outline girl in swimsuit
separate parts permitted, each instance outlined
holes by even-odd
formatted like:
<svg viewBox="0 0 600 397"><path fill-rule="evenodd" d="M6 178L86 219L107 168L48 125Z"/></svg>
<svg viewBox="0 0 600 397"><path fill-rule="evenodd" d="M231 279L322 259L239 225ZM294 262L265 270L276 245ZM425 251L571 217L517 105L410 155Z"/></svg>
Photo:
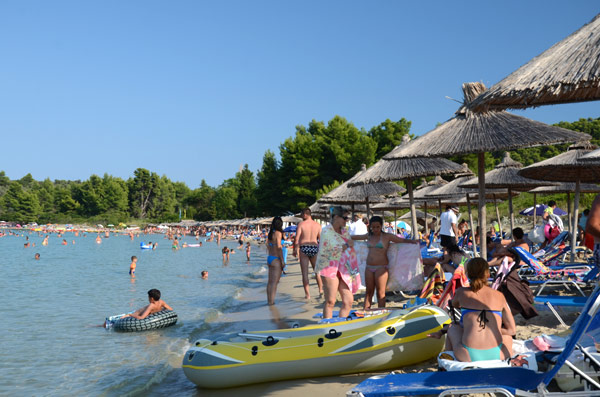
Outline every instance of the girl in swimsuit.
<svg viewBox="0 0 600 397"><path fill-rule="evenodd" d="M267 290L267 297L268 305L274 305L277 287L279 281L282 273L283 265L283 257L281 241L283 234L283 222L281 217L275 217L272 222L271 228L267 238L267 254L268 252L267 263L269 268Z"/></svg>
<svg viewBox="0 0 600 397"><path fill-rule="evenodd" d="M356 235L351 238L355 240L367 240L367 244L369 249L367 260L367 265L365 271L365 279L366 293L364 305L365 310L370 309L372 302L372 298L376 290L377 295L378 307L382 309L386 305L385 291L388 279L388 260L387 253L390 242L399 243L408 243L419 244L419 240L413 240L401 238L393 234L382 231L383 219L378 216L373 216L370 220L369 225L370 233L365 235Z"/></svg>
<svg viewBox="0 0 600 397"><path fill-rule="evenodd" d="M471 281L471 286L458 289L452 301L452 307L461 308L462 315L460 324L453 324L449 327L446 342L446 350L452 350L458 360L466 362L486 360L506 359L512 356L512 337L515 333L515 323L510 309L503 294L489 287L487 281L490 275L488 262L481 258L473 258L466 263L467 275Z"/></svg>

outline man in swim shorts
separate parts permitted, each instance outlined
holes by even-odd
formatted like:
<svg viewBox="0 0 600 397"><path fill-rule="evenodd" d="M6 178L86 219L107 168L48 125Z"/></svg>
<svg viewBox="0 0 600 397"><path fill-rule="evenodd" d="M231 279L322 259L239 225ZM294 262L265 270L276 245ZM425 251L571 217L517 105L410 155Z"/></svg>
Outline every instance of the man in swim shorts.
<svg viewBox="0 0 600 397"><path fill-rule="evenodd" d="M313 270L315 269L316 261L319 248L319 241L321 230L321 226L311 218L311 210L308 208L304 208L301 213L303 221L298 224L294 245L294 256L299 257L302 275L302 280L306 299L310 299L308 269L308 263L312 265ZM316 277L320 296L323 294L323 286L321 278L317 273Z"/></svg>

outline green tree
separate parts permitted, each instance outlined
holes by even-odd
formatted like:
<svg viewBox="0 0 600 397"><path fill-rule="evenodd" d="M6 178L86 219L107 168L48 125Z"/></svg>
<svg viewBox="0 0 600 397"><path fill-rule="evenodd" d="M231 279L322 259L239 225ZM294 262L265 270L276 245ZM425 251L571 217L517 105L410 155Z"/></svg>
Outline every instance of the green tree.
<svg viewBox="0 0 600 397"><path fill-rule="evenodd" d="M129 194L129 201L131 214L135 217L140 218L145 218L151 208L153 201L156 196L158 186L160 179L158 175L142 168L139 168L134 171L134 177L129 179L127 183Z"/></svg>
<svg viewBox="0 0 600 397"><path fill-rule="evenodd" d="M279 170L279 165L274 153L268 149L263 156L263 164L261 169L257 174L257 187L256 191L257 205L257 211L259 215L266 216L272 216L281 214L284 209L281 205L283 201L283 196L282 192L284 188L282 185Z"/></svg>
<svg viewBox="0 0 600 397"><path fill-rule="evenodd" d="M15 221L25 223L37 221L39 214L39 203L35 194L24 190L22 186L18 181L13 181L9 186L9 188L2 198L2 217L9 221Z"/></svg>
<svg viewBox="0 0 600 397"><path fill-rule="evenodd" d="M216 219L237 219L240 215L237 210L237 192L234 186L226 181L218 188L217 187L213 201L216 208Z"/></svg>
<svg viewBox="0 0 600 397"><path fill-rule="evenodd" d="M370 129L367 135L376 142L377 146L375 156L376 160L381 158L392 150L402 142L402 137L409 134L411 122L402 117L399 121L394 122L389 119L387 119L382 123Z"/></svg>
<svg viewBox="0 0 600 397"><path fill-rule="evenodd" d="M193 208L193 216L195 220L202 221L206 221L216 219L216 207L214 201L215 193L216 195L215 189L209 186L204 179L203 179L199 188L194 190L186 197L184 202L186 206Z"/></svg>
<svg viewBox="0 0 600 397"><path fill-rule="evenodd" d="M240 172L236 173L237 187L237 207L240 214L244 217L252 217L256 216L257 212L256 182L254 175L248 168L248 164L245 164L243 169Z"/></svg>

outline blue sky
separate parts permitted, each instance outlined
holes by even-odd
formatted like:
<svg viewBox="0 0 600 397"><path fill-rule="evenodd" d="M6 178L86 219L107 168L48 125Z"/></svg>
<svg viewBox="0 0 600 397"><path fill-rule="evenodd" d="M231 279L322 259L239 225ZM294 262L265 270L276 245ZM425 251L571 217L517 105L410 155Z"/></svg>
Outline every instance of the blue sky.
<svg viewBox="0 0 600 397"><path fill-rule="evenodd" d="M0 168L13 180L30 172L35 179L86 179L92 174L109 174L127 179L140 166L196 188L203 178L213 187L233 176L245 162L256 173L268 148L278 154L280 144L295 133L295 125L307 125L312 119L326 121L338 114L367 130L387 119L413 121L411 132L420 135L453 116L458 104L445 96L462 99L461 83L479 80L490 86L583 25L600 12L598 1L273 1L10 1L0 2L0 124L1 144ZM548 123L600 116L598 102L545 107L515 113Z"/></svg>

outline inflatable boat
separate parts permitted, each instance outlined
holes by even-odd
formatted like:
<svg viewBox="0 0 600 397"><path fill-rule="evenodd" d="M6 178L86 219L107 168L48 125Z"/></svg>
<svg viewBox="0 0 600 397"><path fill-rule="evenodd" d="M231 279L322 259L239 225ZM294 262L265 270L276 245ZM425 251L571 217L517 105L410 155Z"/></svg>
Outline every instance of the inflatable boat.
<svg viewBox="0 0 600 397"><path fill-rule="evenodd" d="M159 312L151 314L142 320L131 317L122 317L123 315L119 318L110 317L106 320L112 322L112 326L116 331L129 332L134 332L143 331L168 327L176 324L178 318L176 313L173 311L167 310L163 310Z"/></svg>
<svg viewBox="0 0 600 397"><path fill-rule="evenodd" d="M438 331L450 321L446 312L435 306L426 305L408 310L394 310L379 316L377 320L368 317L360 320L329 324L285 330L246 332L210 340L206 339L198 340L185 354L182 365L185 375L196 385L206 388L225 388L257 383L289 379L326 376L392 369L420 362L434 357L443 349L444 339L427 338L427 334Z"/></svg>

